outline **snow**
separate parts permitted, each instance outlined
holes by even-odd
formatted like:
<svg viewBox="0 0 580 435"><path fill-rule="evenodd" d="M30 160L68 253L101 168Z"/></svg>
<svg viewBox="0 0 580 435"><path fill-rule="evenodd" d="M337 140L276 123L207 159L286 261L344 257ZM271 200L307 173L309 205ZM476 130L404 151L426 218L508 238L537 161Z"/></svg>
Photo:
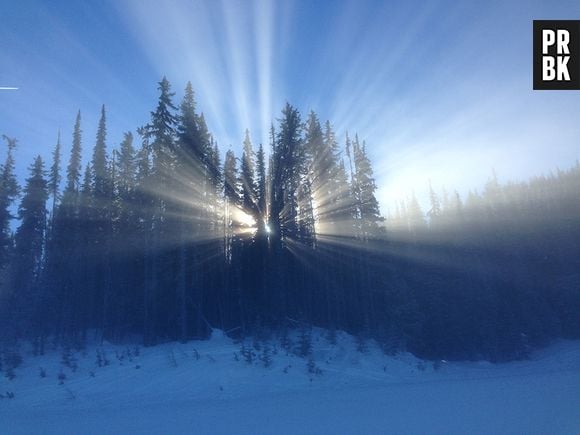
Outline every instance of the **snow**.
<svg viewBox="0 0 580 435"><path fill-rule="evenodd" d="M318 375L308 373L306 360L284 350L278 340L271 340L272 365L266 368L259 358L250 365L241 357L239 345L215 330L211 340L184 344L174 343L139 349L139 356L134 355L134 346L92 344L84 351L75 353L78 367L75 371L61 364L62 351L54 350L41 357L32 356L28 350L22 349L24 359L13 380L0 378L0 394L11 390L15 399L0 399L0 434L37 433L99 433L252 433L329 433L333 434L352 433L521 433L580 434L580 341L561 341L533 354L529 360L500 364L484 362L442 362L437 370L430 361L422 361L409 354L387 356L371 341L365 354L359 353L354 338L339 332L336 345L329 344L322 331L313 330L313 360L323 373ZM101 367L97 366L97 349L103 349L111 364ZM62 369L67 378L60 384L57 376ZM40 367L46 370L46 377L40 377Z"/></svg>

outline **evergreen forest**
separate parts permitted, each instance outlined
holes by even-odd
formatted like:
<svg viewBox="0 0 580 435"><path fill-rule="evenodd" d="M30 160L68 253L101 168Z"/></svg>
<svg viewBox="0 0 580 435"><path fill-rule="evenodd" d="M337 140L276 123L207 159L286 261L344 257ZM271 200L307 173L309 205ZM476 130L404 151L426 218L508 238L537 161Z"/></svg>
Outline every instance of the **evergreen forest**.
<svg viewBox="0 0 580 435"><path fill-rule="evenodd" d="M82 347L91 336L112 341L133 341L149 346L167 341L205 340L216 327L233 337L283 336L293 329L325 328L330 341L340 329L355 336L363 353L367 340L376 340L387 354L408 350L421 358L458 360L479 359L499 361L523 358L532 350L558 338L580 338L580 164L521 182L500 184L494 173L480 192L473 191L463 197L456 192L438 192L429 184L429 208L422 207L415 196L391 206L386 216L381 216L372 164L363 141L355 134L338 138L331 123L286 104L272 126L269 143L255 144L247 130L239 154L221 152L188 83L180 103L164 77L158 84L159 96L147 124L127 133L120 144L107 143L107 112L103 105L96 137L83 137L81 112L77 114L69 155L63 155L64 138L58 137L50 162L36 156L23 183L16 179L14 155L17 139L3 135L7 153L0 169L0 343L7 346L19 340L31 341L38 355L55 344ZM91 160L83 163L83 147L91 147Z"/></svg>

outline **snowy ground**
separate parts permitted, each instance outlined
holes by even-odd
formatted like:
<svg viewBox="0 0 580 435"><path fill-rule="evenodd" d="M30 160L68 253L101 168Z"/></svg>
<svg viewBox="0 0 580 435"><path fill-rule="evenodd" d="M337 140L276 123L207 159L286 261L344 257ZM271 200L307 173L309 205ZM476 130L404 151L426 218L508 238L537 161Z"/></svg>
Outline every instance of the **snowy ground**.
<svg viewBox="0 0 580 435"><path fill-rule="evenodd" d="M137 356L133 346L89 346L86 351L75 353L77 370L63 366L61 350L38 358L24 353L24 364L15 371L16 378L9 380L3 376L0 380L0 394L13 391L14 399L0 399L0 434L36 433L81 434L128 433L248 433L252 434L305 433L355 434L374 433L462 433L580 434L580 342L561 342L534 354L530 360L496 365L485 362L443 363L436 369L432 362L424 362L408 354L388 357L372 344L364 355L358 352L352 337L339 333L337 345L330 345L319 331L313 334L314 362L323 374L309 374L306 360L285 352L277 341L272 341L272 364L267 369L259 358L265 351L255 351L257 359L249 365L240 354L240 346L217 332L210 341L140 348ZM110 364L99 367L97 354L103 351ZM62 382L58 379L61 372L67 377ZM41 378L41 367L47 376Z"/></svg>

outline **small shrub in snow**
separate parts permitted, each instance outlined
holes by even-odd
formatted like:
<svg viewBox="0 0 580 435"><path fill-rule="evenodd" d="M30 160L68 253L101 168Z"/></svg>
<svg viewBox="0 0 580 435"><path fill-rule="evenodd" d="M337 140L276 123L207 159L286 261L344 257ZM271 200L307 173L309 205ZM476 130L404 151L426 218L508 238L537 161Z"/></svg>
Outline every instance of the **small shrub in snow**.
<svg viewBox="0 0 580 435"><path fill-rule="evenodd" d="M8 367L6 370L5 377L9 380L13 380L16 376L13 368L12 367Z"/></svg>
<svg viewBox="0 0 580 435"><path fill-rule="evenodd" d="M0 399L14 399L14 393L9 391L8 391L4 394L0 394Z"/></svg>
<svg viewBox="0 0 580 435"><path fill-rule="evenodd" d="M134 361L133 360L134 355L132 349L128 347L124 350L125 354L126 354L129 361L130 362Z"/></svg>
<svg viewBox="0 0 580 435"><path fill-rule="evenodd" d="M247 347L243 342L242 345L240 352L244 360L249 364L253 364L254 361L256 357L256 355L252 349L252 348Z"/></svg>
<svg viewBox="0 0 580 435"><path fill-rule="evenodd" d="M417 369L422 372L424 372L426 368L425 364L422 362L418 362L417 365Z"/></svg>
<svg viewBox="0 0 580 435"><path fill-rule="evenodd" d="M329 329L326 335L326 338L330 345L335 345L337 344L337 336L336 329L332 328L330 329Z"/></svg>
<svg viewBox="0 0 580 435"><path fill-rule="evenodd" d="M387 332L384 332L379 339L379 345L382 351L387 355L391 356L395 356L397 353L405 348L403 339L400 333L396 332L393 328Z"/></svg>
<svg viewBox="0 0 580 435"><path fill-rule="evenodd" d="M273 360L272 362L271 350L268 344L267 344L263 346L262 351L260 355L260 359L265 367L268 368L272 365Z"/></svg>
<svg viewBox="0 0 580 435"><path fill-rule="evenodd" d="M85 342L85 338L81 337L77 337L73 342L73 346L76 351L79 352L85 350L86 347Z"/></svg>
<svg viewBox="0 0 580 435"><path fill-rule="evenodd" d="M103 348L98 348L96 352L96 363L98 367L102 367L107 366L111 363L107 357L106 353Z"/></svg>
<svg viewBox="0 0 580 435"><path fill-rule="evenodd" d="M368 352L368 347L366 338L362 335L358 335L356 339L357 345L357 351L364 354Z"/></svg>
<svg viewBox="0 0 580 435"><path fill-rule="evenodd" d="M23 360L23 359L18 350L15 349L5 353L3 359L4 364L3 365L6 369L10 369L10 368L14 369L18 367L22 364Z"/></svg>
<svg viewBox="0 0 580 435"><path fill-rule="evenodd" d="M34 356L43 356L45 353L45 347L47 339L44 335L42 335L34 338L32 342L33 348L33 352Z"/></svg>
<svg viewBox="0 0 580 435"><path fill-rule="evenodd" d="M178 366L176 358L173 350L171 350L168 355L168 359L171 366L175 368Z"/></svg>
<svg viewBox="0 0 580 435"><path fill-rule="evenodd" d="M200 357L200 355L196 348L193 349L193 354L192 354L194 359L197 361L199 361Z"/></svg>
<svg viewBox="0 0 580 435"><path fill-rule="evenodd" d="M291 351L292 353L293 343L289 336L288 331L285 327L281 332L279 339L280 340L280 344L284 350L285 350L288 355Z"/></svg>
<svg viewBox="0 0 580 435"><path fill-rule="evenodd" d="M74 354L68 346L64 348L63 349L61 357L61 364L69 368L74 372L78 368L77 361L77 360Z"/></svg>
<svg viewBox="0 0 580 435"><path fill-rule="evenodd" d="M40 377L42 378L46 378L47 376L46 370L44 368L40 367Z"/></svg>
<svg viewBox="0 0 580 435"><path fill-rule="evenodd" d="M65 380L67 379L66 374L61 370L58 375L59 385L63 385Z"/></svg>
<svg viewBox="0 0 580 435"><path fill-rule="evenodd" d="M312 342L311 331L304 326L301 331L299 345L297 354L302 357L308 357L312 352Z"/></svg>
<svg viewBox="0 0 580 435"><path fill-rule="evenodd" d="M67 392L67 395L69 399L76 399L76 396L72 390L71 390L67 387L65 387L65 391Z"/></svg>
<svg viewBox="0 0 580 435"><path fill-rule="evenodd" d="M286 375L288 373L290 368L292 367L291 365L287 365L283 370L283 371Z"/></svg>
<svg viewBox="0 0 580 435"><path fill-rule="evenodd" d="M316 364L313 358L309 358L307 364L308 373L313 375L318 376L322 375L322 371Z"/></svg>

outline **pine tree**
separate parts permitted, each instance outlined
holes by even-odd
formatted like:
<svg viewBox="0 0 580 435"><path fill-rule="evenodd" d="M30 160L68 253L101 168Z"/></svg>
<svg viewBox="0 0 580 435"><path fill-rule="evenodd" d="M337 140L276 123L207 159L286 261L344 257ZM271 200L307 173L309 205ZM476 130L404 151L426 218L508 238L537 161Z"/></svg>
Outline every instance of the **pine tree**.
<svg viewBox="0 0 580 435"><path fill-rule="evenodd" d="M201 218L200 207L191 206L187 198L195 204L201 204L202 198L201 192L198 187L206 172L203 152L200 148L200 141L193 89L189 81L185 90L185 94L180 107L179 123L177 129L178 133L176 167L178 180L175 193L185 200L178 206L182 215L177 222L179 230L178 241L179 247L177 273L176 305L178 308L179 336L183 343L189 338L191 321L188 306L188 301L191 297L188 290L193 290L188 283L198 283L198 266L195 261L195 246L187 241L188 235L201 233L199 227L194 228L185 217L197 213L197 217ZM195 291L199 293L200 289L197 285Z"/></svg>
<svg viewBox="0 0 580 435"><path fill-rule="evenodd" d="M140 279L142 275L142 247L141 242L144 235L140 233L144 204L139 202L137 167L137 154L133 144L133 136L131 132L126 132L120 146L119 152L115 153L113 160L116 164L116 175L115 179L116 189L115 201L117 204L114 219L115 225L111 242L111 249L114 260L113 267L115 267L112 293L116 295L117 305L117 326L122 321L125 325L137 322L139 307L138 301L142 300L141 292L143 287ZM130 255L119 255L120 252L130 252Z"/></svg>
<svg viewBox="0 0 580 435"><path fill-rule="evenodd" d="M154 225L154 210L155 202L152 192L153 185L151 149L150 138L147 131L147 126L137 128L137 132L141 138L141 146L136 156L137 163L136 174L135 203L140 205L136 210L137 215L135 220L137 224L135 230L139 254L138 259L140 276L134 278L134 282L138 283L142 289L135 297L136 313L135 323L141 325L144 344L149 345L154 344L154 332L153 303L154 289L150 281L155 278L153 251L153 244L154 240L153 233L156 229Z"/></svg>
<svg viewBox="0 0 580 435"><path fill-rule="evenodd" d="M211 178L215 191L216 198L221 195L223 188L223 178L219 148L217 142L214 141L213 145L213 149L212 156L210 160L211 172L212 176Z"/></svg>
<svg viewBox="0 0 580 435"><path fill-rule="evenodd" d="M146 190L145 189L146 180L148 179L151 173L151 149L148 136L145 127L141 127L137 129L138 136L139 135L142 141L141 146L139 150L136 155L136 182L138 186L140 186L142 191Z"/></svg>
<svg viewBox="0 0 580 435"><path fill-rule="evenodd" d="M257 187L256 191L257 197L258 221L258 232L264 232L267 221L267 203L268 199L266 196L267 178L265 158L264 150L262 144L260 144L256 157L256 183Z"/></svg>
<svg viewBox="0 0 580 435"><path fill-rule="evenodd" d="M202 212L201 206L208 169L208 150L202 147L198 122L199 118L195 111L196 107L193 90L190 82L188 82L185 90L185 94L180 106L180 114L178 118L177 135L177 144L178 148L176 164L177 177L179 181L177 195L190 200L182 202L184 208L188 202L194 204L191 209L183 210L184 214L195 214L198 221L201 220ZM200 228L195 227L194 232L199 234Z"/></svg>
<svg viewBox="0 0 580 435"><path fill-rule="evenodd" d="M68 261L75 265L74 278L69 291L74 293L70 295L76 331L84 334L91 324L103 329L102 318L102 298L99 294L102 290L103 270L102 266L103 258L103 251L100 247L104 242L102 232L96 224L95 210L97 210L93 186L93 176L94 172L90 164L86 164L83 174L83 178L78 195L78 209L70 227L74 229L73 238L66 241L73 246L66 246L69 257Z"/></svg>
<svg viewBox="0 0 580 435"><path fill-rule="evenodd" d="M103 105L101 109L101 115L98 126L95 145L93 151L93 155L91 164L92 174L92 189L97 203L103 201L107 196L109 180L106 145L106 136L107 132L106 127L106 117L105 106Z"/></svg>
<svg viewBox="0 0 580 435"><path fill-rule="evenodd" d="M92 261L87 260L84 268L93 279L95 307L96 312L92 315L102 323L104 332L107 332L109 313L108 301L111 288L111 257L110 246L113 230L113 222L115 205L114 198L114 186L111 172L114 168L114 162L108 162L106 139L107 134L105 105L101 109L101 114L98 125L95 144L90 169L90 180L85 180L83 191L83 198L85 202L81 207L81 212L84 216L80 221L82 234L87 236L88 249L91 254ZM87 224L92 227L86 227Z"/></svg>
<svg viewBox="0 0 580 435"><path fill-rule="evenodd" d="M409 230L411 234L414 241L416 241L424 237L424 234L427 227L425 221L424 214L421 208L414 192L411 197L411 198L407 203L405 208L408 222Z"/></svg>
<svg viewBox="0 0 580 435"><path fill-rule="evenodd" d="M199 151L201 158L202 162L207 166L208 162L206 157L209 155L211 146L211 136L203 113L199 114L201 115L196 116L196 120L198 128L199 140Z"/></svg>
<svg viewBox="0 0 580 435"><path fill-rule="evenodd" d="M202 172L202 167L204 163L204 157L205 151L201 147L200 133L198 123L198 116L196 112L196 105L194 97L194 93L190 82L188 82L185 90L185 94L180 107L180 112L178 130L178 136L182 153L184 154L184 163L187 162L191 170L195 171L194 177Z"/></svg>
<svg viewBox="0 0 580 435"><path fill-rule="evenodd" d="M232 150L228 150L226 153L224 165L224 184L225 196L226 198L232 206L236 206L240 204L241 201L238 183L237 168L236 159L234 154Z"/></svg>
<svg viewBox="0 0 580 435"><path fill-rule="evenodd" d="M371 164L366 152L366 147L364 141L361 147L357 136L355 136L353 147L354 165L355 169L353 181L353 185L357 204L357 217L362 238L364 239L377 237L380 233L379 223L384 220L380 214L379 205L377 200L375 194L377 188L373 176L373 172Z"/></svg>
<svg viewBox="0 0 580 435"><path fill-rule="evenodd" d="M171 92L171 87L169 81L164 77L159 83L158 89L160 93L156 110L151 113L151 120L145 129L145 133L151 141L151 145L153 157L152 166L153 171L161 185L157 187L163 189L168 188L174 166L174 158L176 131L178 119L174 112L176 108L172 102L172 98L175 94Z"/></svg>
<svg viewBox="0 0 580 435"><path fill-rule="evenodd" d="M91 248L98 257L97 263L103 262L107 255L104 251L104 246L107 234L109 224L108 220L110 204L109 202L110 178L107 159L106 142L106 119L105 106L103 105L101 109L101 114L98 126L90 169L91 173L90 182L90 194L92 195L90 208L87 214L88 219L92 222L93 228L93 238L90 242L92 246ZM97 272L97 276L102 277L103 273ZM101 264L97 267L103 267Z"/></svg>
<svg viewBox="0 0 580 435"><path fill-rule="evenodd" d="M51 215L51 219L54 219L56 210L56 206L59 199L59 191L61 180L60 166L61 162L61 143L60 130L58 134L57 142L54 149L52 154L52 158L53 158L49 176L48 183L49 192L52 198Z"/></svg>
<svg viewBox="0 0 580 435"><path fill-rule="evenodd" d="M352 194L344 164L340 156L339 146L330 122L326 120L323 139L325 152L324 165L326 169L324 176L325 180L323 184L321 197L326 199L321 202L322 206L317 203L321 222L320 230L327 235L344 237L345 236L352 236L352 231L353 221L355 214Z"/></svg>
<svg viewBox="0 0 580 435"><path fill-rule="evenodd" d="M240 183L242 190L242 206L245 212L257 219L257 200L255 176L255 166L254 153L250 137L249 130L246 130L241 161L241 178Z"/></svg>
<svg viewBox="0 0 580 435"><path fill-rule="evenodd" d="M133 136L131 132L126 132L120 146L120 150L118 154L118 175L119 181L118 188L120 197L125 201L130 199L130 195L135 187L136 181L136 152L133 143Z"/></svg>
<svg viewBox="0 0 580 435"><path fill-rule="evenodd" d="M121 211L119 192L118 165L118 150L113 150L111 158L107 168L106 178L105 207L103 231L104 237L103 250L104 254L103 263L104 276L103 281L103 335L107 334L115 338L119 338L121 333L119 329L124 323L121 310L121 302L124 295L117 293L114 284L115 278L122 275L123 271L119 266L119 251L113 248L118 247L117 241L120 237L119 226Z"/></svg>
<svg viewBox="0 0 580 435"><path fill-rule="evenodd" d="M92 210L94 209L93 180L93 171L90 164L86 164L83 175L83 179L79 195L79 221L84 225L90 226L91 229L93 229L92 217Z"/></svg>
<svg viewBox="0 0 580 435"><path fill-rule="evenodd" d="M158 89L160 93L156 110L151 113L151 122L148 126L148 133L154 140L154 146L158 148L164 146L171 147L174 141L177 118L174 112L176 108L172 102L172 98L175 94L171 90L171 85L165 76L159 83Z"/></svg>
<svg viewBox="0 0 580 435"><path fill-rule="evenodd" d="M15 252L12 269L13 310L20 315L14 321L19 327L21 333L31 333L27 330L34 321L33 316L38 307L39 293L39 281L41 273L47 218L46 202L48 198L48 186L45 178L44 165L41 157L37 156L30 168L30 175L27 179L23 193L23 197L18 210L18 216L21 222L15 234Z"/></svg>
<svg viewBox="0 0 580 435"><path fill-rule="evenodd" d="M81 126L81 115L78 111L73 132L73 140L69 162L67 168L67 181L61 202L55 214L52 224L52 232L47 249L48 274L47 279L47 285L53 294L53 300L59 303L53 309L58 313L56 321L60 329L57 333L70 338L76 338L82 327L81 305L86 303L81 294L77 292L79 285L81 274L80 266L79 241L81 237L80 210L81 144L82 137Z"/></svg>
<svg viewBox="0 0 580 435"><path fill-rule="evenodd" d="M226 152L224 163L224 204L225 248L226 261L231 263L233 254L233 241L235 228L234 227L234 218L241 201L238 183L238 175L235 155L231 149Z"/></svg>
<svg viewBox="0 0 580 435"><path fill-rule="evenodd" d="M24 284L36 281L40 274L43 251L47 217L46 204L48 197L48 184L45 178L44 162L41 157L37 156L30 168L30 174L23 192L23 197L18 210L18 216L21 222L16 232L15 238L16 248L16 256L15 260L20 267L16 268L21 272L18 288L22 288Z"/></svg>
<svg viewBox="0 0 580 435"><path fill-rule="evenodd" d="M19 188L15 174L15 164L13 154L14 149L16 148L17 140L3 135L3 139L7 142L8 150L5 162L0 168L0 271L4 268L8 262L13 245L12 238L12 232L10 226L10 222L14 217L11 211L12 205L19 193Z"/></svg>
<svg viewBox="0 0 580 435"><path fill-rule="evenodd" d="M175 191L178 182L175 178L177 144L176 139L178 118L175 114L176 108L172 101L173 95L169 81L164 76L158 85L159 95L156 111L151 112L151 120L145 129L146 136L150 140L152 153L151 177L147 184L148 188L155 192L151 197L151 232L148 236L146 257L148 262L146 280L148 299L146 303L147 321L145 339L148 344L154 344L157 334L168 334L175 335L176 331L171 329L174 324L175 313L168 304L176 299L169 296L175 293L176 287L175 279L179 262L179 253L174 250L169 251L162 249L162 243L167 240L178 240L180 227L174 218L180 214L178 204L170 193ZM166 299L155 299L160 294L165 295ZM157 328L161 323L165 326L164 331Z"/></svg>
<svg viewBox="0 0 580 435"><path fill-rule="evenodd" d="M315 112L311 111L306 122L304 143L307 167L307 171L313 187L313 191L316 195L321 187L326 181L330 164L328 160L330 150L325 146L329 143L325 143L321 126L317 116Z"/></svg>
<svg viewBox="0 0 580 435"><path fill-rule="evenodd" d="M306 122L304 144L304 163L302 176L303 180L300 205L300 209L304 211L305 217L302 224L303 230L306 234L313 233L308 237L314 237L315 227L315 220L319 222L324 221L332 201L331 197L330 174L332 163L330 150L326 148L320 123L315 112L311 111Z"/></svg>
<svg viewBox="0 0 580 435"><path fill-rule="evenodd" d="M296 237L298 230L298 191L301 181L302 170L305 160L302 138L302 125L299 111L287 103L282 112L279 130L277 134L275 147L273 151L272 187L271 226L273 234L277 237L283 239L287 237Z"/></svg>
<svg viewBox="0 0 580 435"><path fill-rule="evenodd" d="M77 115L73 133L73 141L69 163L67 170L67 182L66 191L70 192L78 192L81 173L81 137L82 133L81 128L81 113L79 109Z"/></svg>
<svg viewBox="0 0 580 435"><path fill-rule="evenodd" d="M441 216L442 212L441 203L438 196L434 190L432 186L431 181L429 181L429 193L430 205L431 207L428 213L427 213L430 219L430 225L432 226L437 224Z"/></svg>

